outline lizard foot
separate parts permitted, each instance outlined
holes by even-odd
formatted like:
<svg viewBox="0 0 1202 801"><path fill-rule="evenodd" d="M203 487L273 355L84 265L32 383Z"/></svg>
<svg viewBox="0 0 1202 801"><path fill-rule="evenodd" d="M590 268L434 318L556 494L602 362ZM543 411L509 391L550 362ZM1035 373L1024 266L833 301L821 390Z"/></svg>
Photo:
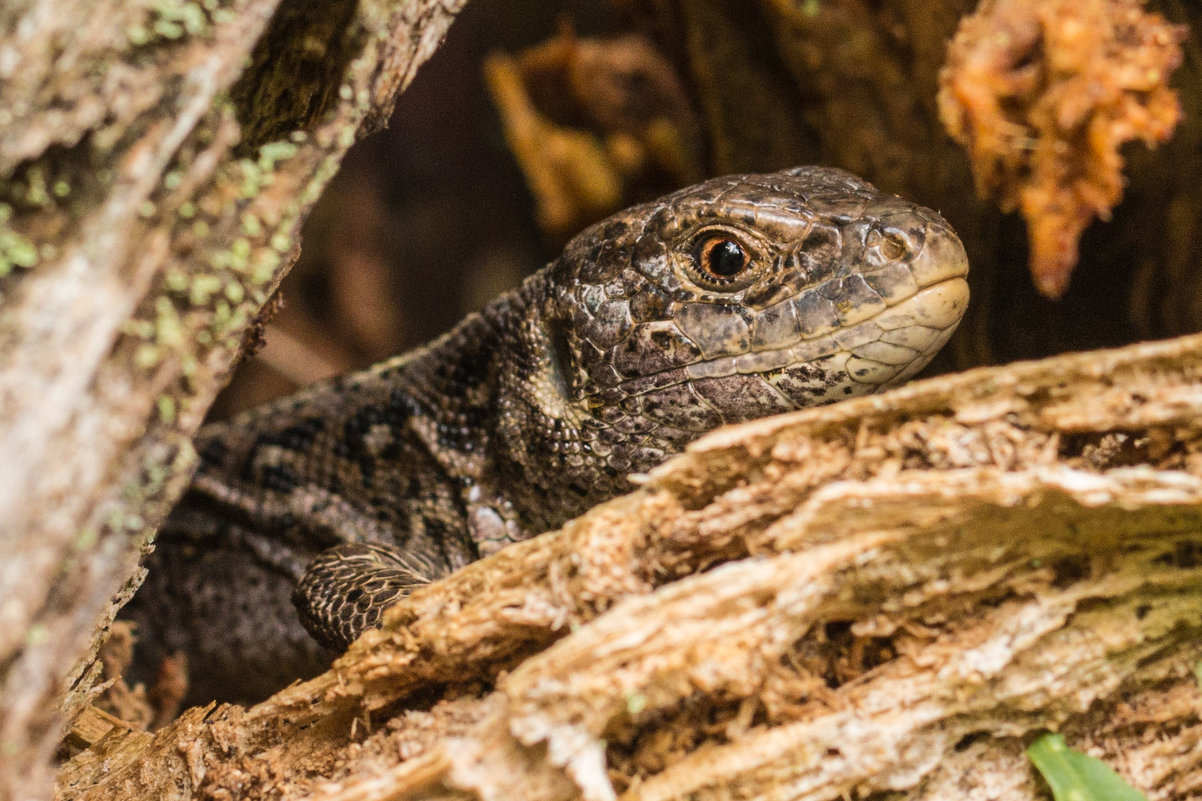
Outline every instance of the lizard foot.
<svg viewBox="0 0 1202 801"><path fill-rule="evenodd" d="M391 603L409 594L414 588L430 582L433 578L401 550L388 545L372 543L348 543L324 551L311 561L291 596L305 629L322 645L343 652L366 628L379 628L382 611Z"/></svg>

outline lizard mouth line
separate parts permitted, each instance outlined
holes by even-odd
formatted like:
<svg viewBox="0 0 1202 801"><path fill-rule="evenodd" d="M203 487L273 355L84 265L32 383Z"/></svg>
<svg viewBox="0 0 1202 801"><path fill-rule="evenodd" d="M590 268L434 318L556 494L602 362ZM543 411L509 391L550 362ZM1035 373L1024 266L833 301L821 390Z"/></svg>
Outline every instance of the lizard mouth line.
<svg viewBox="0 0 1202 801"><path fill-rule="evenodd" d="M722 355L624 380L612 387L626 397L645 394L693 380L741 375L759 375L801 364L813 364L843 357L844 365L829 368L845 370L850 381L865 385L866 391L912 375L923 367L945 343L960 321L967 306L968 285L964 275L954 275L923 287L907 297L865 319L781 346L731 355Z"/></svg>

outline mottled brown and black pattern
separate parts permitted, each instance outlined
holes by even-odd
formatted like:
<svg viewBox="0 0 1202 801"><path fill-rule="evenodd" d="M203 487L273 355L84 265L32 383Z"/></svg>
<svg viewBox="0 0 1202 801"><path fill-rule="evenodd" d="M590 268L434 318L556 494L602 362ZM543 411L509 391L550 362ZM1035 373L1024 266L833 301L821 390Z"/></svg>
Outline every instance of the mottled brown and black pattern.
<svg viewBox="0 0 1202 801"><path fill-rule="evenodd" d="M191 489L162 531L148 581L130 608L157 652L185 649L205 694L231 678L249 696L319 667L328 657L305 634L288 600L294 589L304 625L329 646L342 647L365 626L374 625L385 602L515 540L552 528L630 487L629 474L647 470L713 427L869 392L908 379L942 346L965 310L967 261L956 235L937 214L886 194L840 170L800 168L779 173L715 179L617 215L585 231L550 265L428 347L204 429L197 442L203 461Z"/></svg>

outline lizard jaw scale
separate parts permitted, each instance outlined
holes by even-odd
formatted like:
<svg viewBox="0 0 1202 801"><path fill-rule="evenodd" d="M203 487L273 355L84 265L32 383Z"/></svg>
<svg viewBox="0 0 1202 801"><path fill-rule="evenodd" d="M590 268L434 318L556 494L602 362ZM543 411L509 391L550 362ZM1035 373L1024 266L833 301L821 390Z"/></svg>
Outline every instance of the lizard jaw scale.
<svg viewBox="0 0 1202 801"><path fill-rule="evenodd" d="M928 286L868 319L820 338L801 341L787 347L720 357L684 366L682 379L690 380L745 374L760 374L804 363L811 363L845 351L859 363L870 365L873 380L856 382L878 384L894 380L903 373L913 374L922 368L946 341L962 317L968 298L967 282L962 276L954 276Z"/></svg>

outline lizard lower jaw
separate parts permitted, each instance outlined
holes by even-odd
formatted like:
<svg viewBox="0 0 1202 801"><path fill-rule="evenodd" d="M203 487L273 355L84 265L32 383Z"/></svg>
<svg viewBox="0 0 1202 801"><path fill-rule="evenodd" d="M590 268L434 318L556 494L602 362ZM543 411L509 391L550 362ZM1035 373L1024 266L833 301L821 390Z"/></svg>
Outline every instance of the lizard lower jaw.
<svg viewBox="0 0 1202 801"><path fill-rule="evenodd" d="M851 380L869 385L867 392L905 382L926 366L953 334L966 310L969 297L968 283L964 277L957 276L945 279L923 289L910 298L886 310L871 320L863 332L848 331L844 339L850 353L845 368ZM852 344L852 336L865 338L860 344ZM876 337L872 324L880 328L882 333Z"/></svg>
<svg viewBox="0 0 1202 801"><path fill-rule="evenodd" d="M802 340L787 347L716 358L691 364L683 368L686 379L715 378L736 375L764 374L798 365L810 365L823 362L827 371L844 369L852 383L862 385L854 394L861 394L904 380L923 368L946 342L963 316L968 300L968 284L963 276L957 275L929 285L869 318L817 338Z"/></svg>

